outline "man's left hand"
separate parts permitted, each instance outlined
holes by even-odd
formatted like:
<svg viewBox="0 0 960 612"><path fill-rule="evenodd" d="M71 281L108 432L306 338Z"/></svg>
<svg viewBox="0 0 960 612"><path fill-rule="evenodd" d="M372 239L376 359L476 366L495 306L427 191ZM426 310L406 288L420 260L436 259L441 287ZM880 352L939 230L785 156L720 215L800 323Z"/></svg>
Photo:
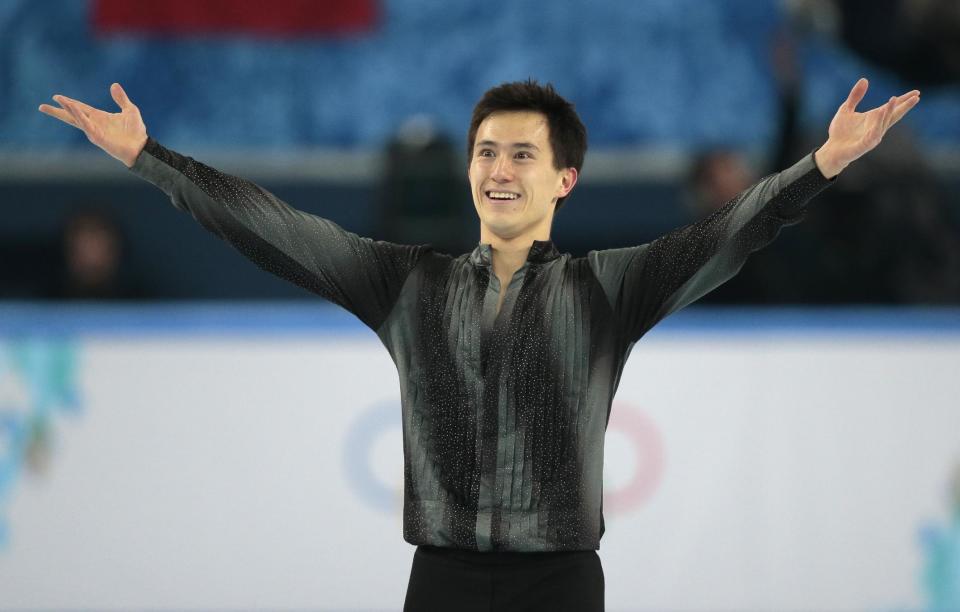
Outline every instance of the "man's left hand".
<svg viewBox="0 0 960 612"><path fill-rule="evenodd" d="M848 165L874 148L879 144L888 129L898 121L919 102L920 92L915 90L891 98L886 104L863 113L856 112L856 107L863 98L868 88L868 80L862 77L853 87L847 99L840 107L829 125L827 142L815 154L816 164L826 178L833 178Z"/></svg>

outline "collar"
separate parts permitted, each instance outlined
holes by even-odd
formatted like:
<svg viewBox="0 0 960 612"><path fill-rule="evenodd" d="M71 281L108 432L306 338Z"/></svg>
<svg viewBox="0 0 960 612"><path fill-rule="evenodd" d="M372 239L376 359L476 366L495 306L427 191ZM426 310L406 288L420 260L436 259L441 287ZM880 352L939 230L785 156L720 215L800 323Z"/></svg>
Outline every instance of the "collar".
<svg viewBox="0 0 960 612"><path fill-rule="evenodd" d="M542 264L553 260L561 255L551 240L543 241L534 240L532 245L528 253L527 264ZM475 266L484 267L488 267L492 265L492 249L491 245L481 243L472 252L470 256L470 260Z"/></svg>

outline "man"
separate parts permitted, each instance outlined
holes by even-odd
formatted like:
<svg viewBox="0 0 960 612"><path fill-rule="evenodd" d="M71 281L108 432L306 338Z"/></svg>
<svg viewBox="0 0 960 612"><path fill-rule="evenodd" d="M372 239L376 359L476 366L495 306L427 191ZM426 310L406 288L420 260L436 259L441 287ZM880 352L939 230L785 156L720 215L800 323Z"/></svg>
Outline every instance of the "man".
<svg viewBox="0 0 960 612"><path fill-rule="evenodd" d="M868 87L864 78L857 83L831 123L827 143L790 168L759 181L708 218L643 246L594 252L579 260L559 253L549 238L554 213L576 186L586 147L586 131L571 105L552 89L530 82L505 84L487 91L474 110L468 137L469 179L480 226L480 244L470 253L454 258L421 246L405 246L360 238L323 219L297 211L259 187L167 150L149 137L138 111L117 83L110 90L122 112L112 115L63 96L54 96L60 107L41 105L40 110L83 130L91 141L169 194L174 204L264 268L345 307L375 331L389 351L400 373L405 470L404 538L417 547L404 610L603 610L604 579L596 552L604 529L602 510L603 439L611 404L625 361L634 343L659 320L692 302L736 273L749 253L771 241L782 226L799 221L806 203L848 164L877 145L887 129L919 101L919 91L909 92L868 113L854 112Z"/></svg>

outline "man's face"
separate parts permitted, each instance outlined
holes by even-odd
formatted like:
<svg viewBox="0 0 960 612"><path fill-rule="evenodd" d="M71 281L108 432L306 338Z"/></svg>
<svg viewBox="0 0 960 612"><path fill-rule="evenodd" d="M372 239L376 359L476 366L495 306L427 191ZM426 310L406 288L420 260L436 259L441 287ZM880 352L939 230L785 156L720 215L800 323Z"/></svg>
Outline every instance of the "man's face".
<svg viewBox="0 0 960 612"><path fill-rule="evenodd" d="M549 127L545 116L541 113L526 111L494 112L480 124L476 135L469 168L469 176L474 203L481 222L481 242L490 243L493 236L503 240L527 237L537 240L548 240L556 199L568 195L576 181L577 173L573 168L557 170L554 166L552 149L549 140Z"/></svg>

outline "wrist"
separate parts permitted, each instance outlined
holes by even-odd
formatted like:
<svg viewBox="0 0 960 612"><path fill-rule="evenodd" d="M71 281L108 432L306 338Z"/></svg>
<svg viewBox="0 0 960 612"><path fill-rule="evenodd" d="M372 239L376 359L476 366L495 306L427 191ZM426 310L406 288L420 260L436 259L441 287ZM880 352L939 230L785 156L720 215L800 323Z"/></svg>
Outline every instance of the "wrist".
<svg viewBox="0 0 960 612"><path fill-rule="evenodd" d="M125 155L121 160L128 168L132 168L135 164L137 159L144 149L148 139L146 133L145 135L134 144L130 152Z"/></svg>
<svg viewBox="0 0 960 612"><path fill-rule="evenodd" d="M814 162L825 178L831 179L838 175L848 164L840 161L835 154L829 140L814 152Z"/></svg>

